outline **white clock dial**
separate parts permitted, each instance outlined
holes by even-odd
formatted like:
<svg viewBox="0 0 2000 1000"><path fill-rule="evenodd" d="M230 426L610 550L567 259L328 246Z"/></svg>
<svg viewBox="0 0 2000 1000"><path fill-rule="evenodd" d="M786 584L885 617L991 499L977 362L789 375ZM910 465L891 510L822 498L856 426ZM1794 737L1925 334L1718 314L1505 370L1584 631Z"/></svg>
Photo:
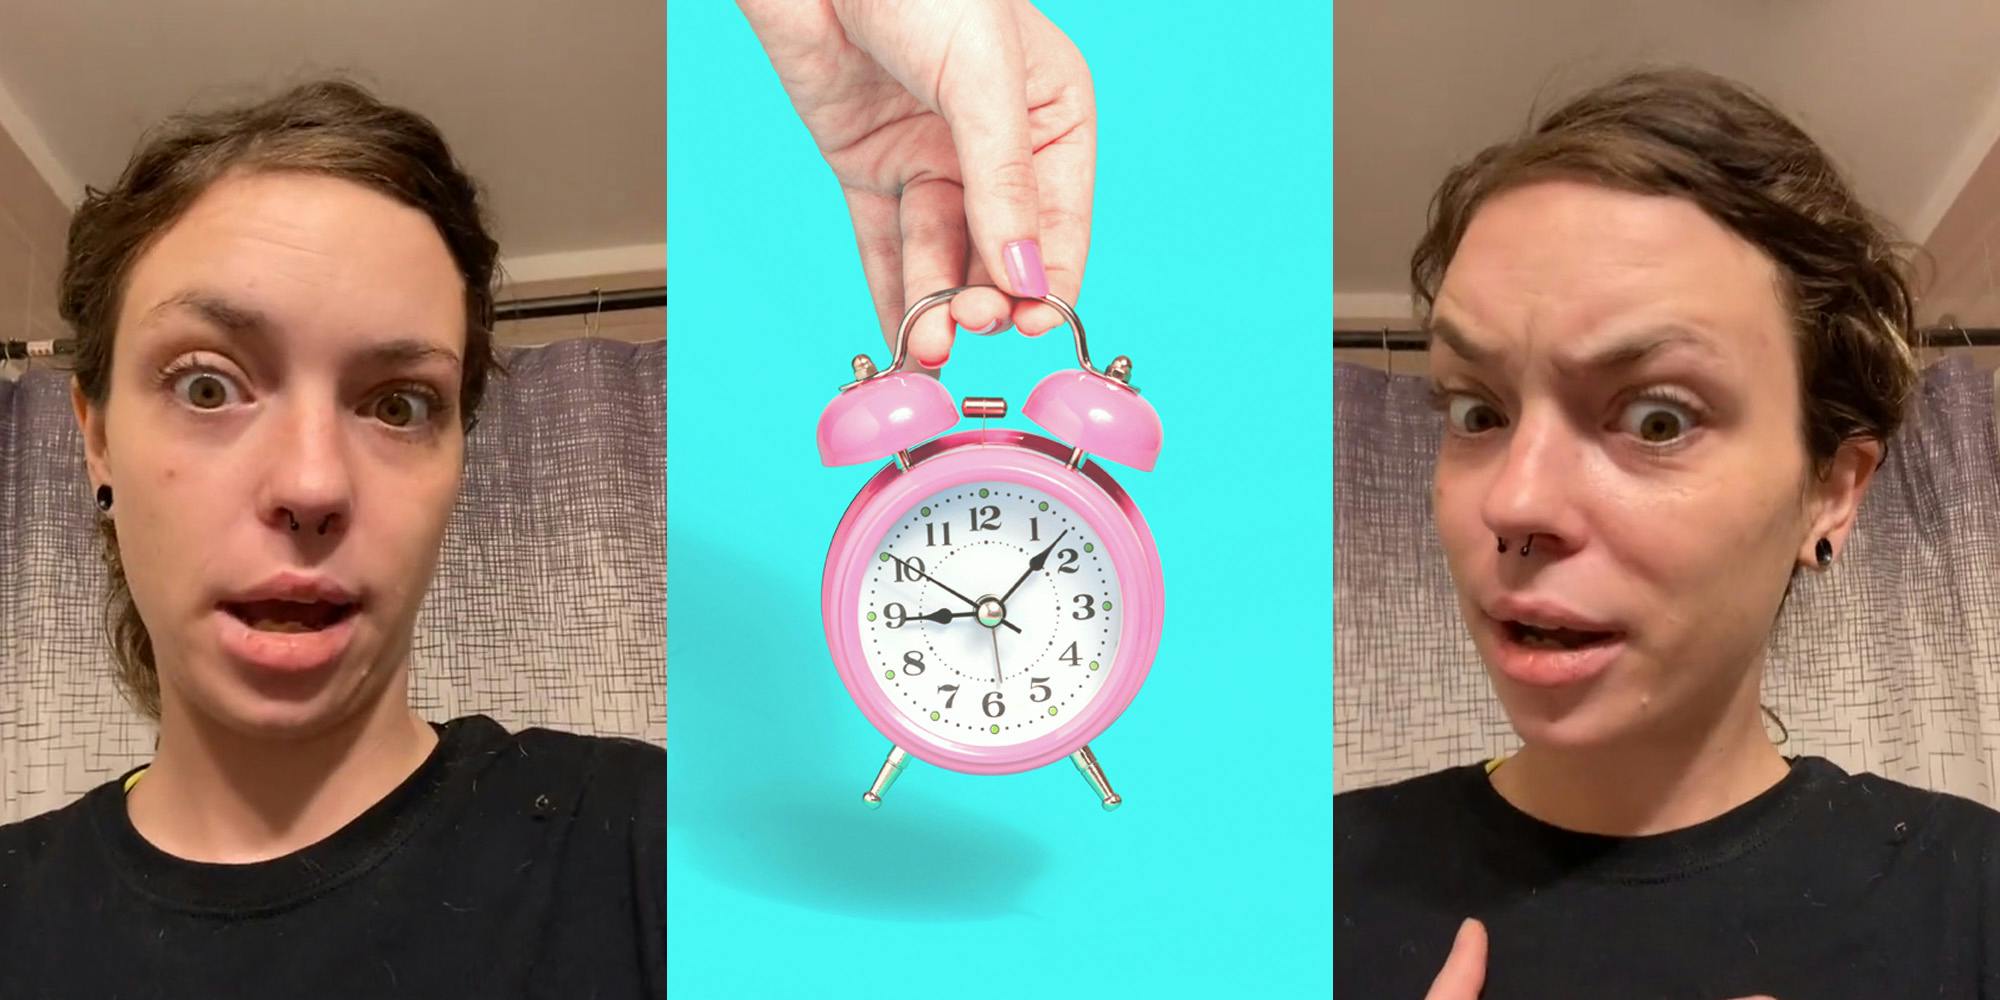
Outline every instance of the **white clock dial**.
<svg viewBox="0 0 2000 1000"><path fill-rule="evenodd" d="M874 680L917 728L973 746L1011 746L1043 736L1075 716L1103 690L1114 665L1124 606L1117 575L1101 540L1076 513L1045 494L1010 483L970 483L935 494L910 508L878 543L862 586L860 634Z"/></svg>

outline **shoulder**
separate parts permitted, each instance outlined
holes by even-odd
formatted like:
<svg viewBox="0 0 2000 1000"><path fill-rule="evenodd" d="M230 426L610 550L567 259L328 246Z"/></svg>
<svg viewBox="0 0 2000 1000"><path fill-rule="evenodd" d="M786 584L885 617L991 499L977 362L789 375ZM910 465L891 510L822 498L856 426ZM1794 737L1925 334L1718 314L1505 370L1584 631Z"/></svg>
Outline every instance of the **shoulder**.
<svg viewBox="0 0 2000 1000"><path fill-rule="evenodd" d="M1342 848L1398 840L1406 831L1437 831L1440 819L1461 818L1464 814L1473 786L1483 779L1483 765L1473 764L1453 767L1412 778L1335 795L1333 816L1337 858ZM1461 825L1453 822L1446 829Z"/></svg>
<svg viewBox="0 0 2000 1000"><path fill-rule="evenodd" d="M93 849L98 840L92 828L92 812L98 798L115 793L119 781L105 784L65 806L21 821L0 826L0 891L34 877L38 870L60 864L80 851Z"/></svg>
<svg viewBox="0 0 2000 1000"><path fill-rule="evenodd" d="M1813 768L1830 810L1842 814L1845 826L1866 837L1893 843L1905 842L2000 845L2000 811L1959 795L1929 790L1869 772L1849 773L1823 758L1801 757L1796 766Z"/></svg>
<svg viewBox="0 0 2000 1000"><path fill-rule="evenodd" d="M446 724L447 733L462 742L464 755L481 772L510 782L531 782L584 790L586 799L636 800L664 812L667 751L656 745L624 737L600 736L543 728L529 728L511 732L485 716L470 716Z"/></svg>

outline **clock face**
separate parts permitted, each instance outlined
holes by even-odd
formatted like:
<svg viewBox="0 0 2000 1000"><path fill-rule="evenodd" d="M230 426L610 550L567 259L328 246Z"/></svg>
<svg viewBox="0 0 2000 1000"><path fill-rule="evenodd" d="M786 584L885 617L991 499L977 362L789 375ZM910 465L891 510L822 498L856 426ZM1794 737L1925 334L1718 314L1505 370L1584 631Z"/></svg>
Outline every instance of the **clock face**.
<svg viewBox="0 0 2000 1000"><path fill-rule="evenodd" d="M1044 736L1078 714L1103 690L1114 667L1124 607L1119 581L1103 542L1077 514L1051 497L1011 482L972 482L935 493L907 510L879 542L860 587L860 638L876 684L912 725L943 738L972 746L1007 746Z"/></svg>

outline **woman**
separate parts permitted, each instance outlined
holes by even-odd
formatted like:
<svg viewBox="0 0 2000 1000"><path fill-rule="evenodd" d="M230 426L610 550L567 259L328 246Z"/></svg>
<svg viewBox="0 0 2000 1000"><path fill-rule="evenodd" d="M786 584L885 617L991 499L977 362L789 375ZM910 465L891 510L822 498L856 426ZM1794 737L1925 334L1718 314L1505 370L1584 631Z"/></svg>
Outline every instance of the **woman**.
<svg viewBox="0 0 2000 1000"><path fill-rule="evenodd" d="M1765 732L1758 696L1767 640L1795 576L1833 567L1915 382L1910 294L1893 246L1805 133L1733 83L1689 71L1635 74L1576 98L1519 139L1492 147L1452 172L1438 192L1411 270L1432 331L1431 374L1447 431L1435 464L1435 514L1464 618L1522 747L1513 756L1336 797L1336 981L1343 995L1378 997L1733 996L2000 996L2000 823L1986 807L1778 751Z"/></svg>
<svg viewBox="0 0 2000 1000"><path fill-rule="evenodd" d="M435 725L411 711L407 688L414 623L433 573L492 356L494 242L486 232L476 191L430 122L342 83L306 85L259 105L171 121L148 137L111 190L91 193L73 216L59 303L78 340L73 398L109 558L115 652L123 688L160 729L153 761L58 811L0 829L0 996L660 996L664 990L664 751L636 742L531 730L511 734L481 715Z"/></svg>

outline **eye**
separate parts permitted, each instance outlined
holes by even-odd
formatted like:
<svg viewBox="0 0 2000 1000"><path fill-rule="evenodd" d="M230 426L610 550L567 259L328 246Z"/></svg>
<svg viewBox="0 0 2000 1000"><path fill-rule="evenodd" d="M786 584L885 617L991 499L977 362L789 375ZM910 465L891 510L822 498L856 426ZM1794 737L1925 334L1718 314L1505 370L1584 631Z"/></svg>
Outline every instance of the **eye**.
<svg viewBox="0 0 2000 1000"><path fill-rule="evenodd" d="M1689 408L1680 404L1658 399L1640 399L1628 404L1620 414L1619 429L1649 444L1669 444L1681 438L1694 429L1697 421Z"/></svg>
<svg viewBox="0 0 2000 1000"><path fill-rule="evenodd" d="M199 410L215 410L227 404L241 402L241 393L227 377L209 369L197 369L183 372L173 381L173 390L176 396Z"/></svg>
<svg viewBox="0 0 2000 1000"><path fill-rule="evenodd" d="M425 393L412 389L405 389L391 392L378 397L372 407L372 416L391 427L402 428L429 424L431 417L432 403Z"/></svg>
<svg viewBox="0 0 2000 1000"><path fill-rule="evenodd" d="M1469 435L1476 435L1505 426L1505 418L1495 407L1478 397L1464 394L1454 394L1449 397L1446 409L1450 426L1456 432Z"/></svg>

